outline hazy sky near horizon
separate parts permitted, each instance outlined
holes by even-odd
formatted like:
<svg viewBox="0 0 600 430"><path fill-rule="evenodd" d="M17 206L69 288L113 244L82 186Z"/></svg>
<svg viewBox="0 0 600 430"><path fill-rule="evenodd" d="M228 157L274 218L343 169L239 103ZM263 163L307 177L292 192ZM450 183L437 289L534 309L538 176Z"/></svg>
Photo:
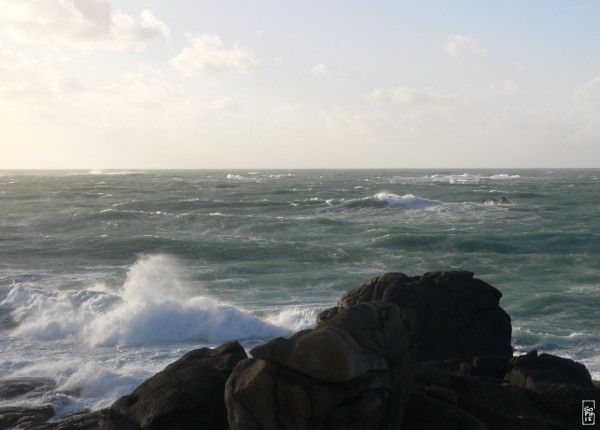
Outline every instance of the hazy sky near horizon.
<svg viewBox="0 0 600 430"><path fill-rule="evenodd" d="M0 0L0 168L337 168L600 167L600 3L594 0L462 1L316 1Z"/></svg>

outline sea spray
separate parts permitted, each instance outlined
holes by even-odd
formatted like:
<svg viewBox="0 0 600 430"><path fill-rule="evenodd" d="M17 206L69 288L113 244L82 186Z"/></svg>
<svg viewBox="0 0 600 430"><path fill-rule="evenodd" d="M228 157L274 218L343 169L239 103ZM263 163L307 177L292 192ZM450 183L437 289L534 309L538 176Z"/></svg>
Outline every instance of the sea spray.
<svg viewBox="0 0 600 430"><path fill-rule="evenodd" d="M194 287L183 265L174 256L159 254L141 256L128 272L126 281L121 289L110 293L103 288L74 291L49 291L39 287L13 287L4 302L13 309L12 316L18 326L11 335L46 340L78 337L82 343L100 346L136 346L194 341L214 344L232 339L262 339L291 333L289 318L283 318L284 325L277 325L261 319L244 310L209 297L202 288ZM305 323L301 317L296 327Z"/></svg>

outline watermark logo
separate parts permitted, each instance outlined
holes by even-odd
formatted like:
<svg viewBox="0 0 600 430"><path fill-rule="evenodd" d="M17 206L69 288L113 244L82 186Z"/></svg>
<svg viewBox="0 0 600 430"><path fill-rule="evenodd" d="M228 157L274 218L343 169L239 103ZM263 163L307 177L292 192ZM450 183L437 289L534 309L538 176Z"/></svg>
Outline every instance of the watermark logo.
<svg viewBox="0 0 600 430"><path fill-rule="evenodd" d="M595 425L595 400L582 400L582 425Z"/></svg>

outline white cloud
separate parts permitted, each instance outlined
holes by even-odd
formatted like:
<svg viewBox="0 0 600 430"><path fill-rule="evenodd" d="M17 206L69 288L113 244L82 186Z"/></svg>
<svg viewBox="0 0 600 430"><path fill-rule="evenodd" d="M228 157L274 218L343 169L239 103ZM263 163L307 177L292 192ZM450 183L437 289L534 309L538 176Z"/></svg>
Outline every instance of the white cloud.
<svg viewBox="0 0 600 430"><path fill-rule="evenodd" d="M318 64L314 66L309 70L310 75L314 77L320 77L318 76L329 77L330 75L330 70L323 64Z"/></svg>
<svg viewBox="0 0 600 430"><path fill-rule="evenodd" d="M575 89L573 96L573 105L567 117L576 125L575 132L582 142L589 143L596 145L600 139L600 75Z"/></svg>
<svg viewBox="0 0 600 430"><path fill-rule="evenodd" d="M86 86L72 76L63 76L50 65L42 61L35 60L22 54L13 52L0 44L0 96L5 99L44 99L51 95L62 93L74 93L84 91Z"/></svg>
<svg viewBox="0 0 600 430"><path fill-rule="evenodd" d="M583 106L600 106L600 76L590 80L576 89L574 93L574 100L576 104Z"/></svg>
<svg viewBox="0 0 600 430"><path fill-rule="evenodd" d="M469 35L456 34L448 39L444 47L446 52L453 57L457 58L466 55L471 55L478 56L487 54L488 48L484 46L476 39Z"/></svg>
<svg viewBox="0 0 600 430"><path fill-rule="evenodd" d="M494 92L507 95L512 95L516 93L518 89L518 85L514 81L510 79L505 79L501 82L494 82L489 86Z"/></svg>
<svg viewBox="0 0 600 430"><path fill-rule="evenodd" d="M369 133L375 133L377 129L388 123L389 119L388 115L379 111L363 111L355 112L338 105L334 105L330 109L324 110L321 113L326 125L327 129L331 132L338 135L348 133L355 135L369 135Z"/></svg>
<svg viewBox="0 0 600 430"><path fill-rule="evenodd" d="M386 90L382 89L375 89L366 95L367 100L374 102L388 102L399 105L413 105L433 103L442 103L452 98L453 97L425 88L415 88L407 86L400 86L395 88Z"/></svg>
<svg viewBox="0 0 600 430"><path fill-rule="evenodd" d="M152 39L166 39L169 34L169 28L148 10L143 10L137 20L117 10L113 10L107 0L6 0L0 3L0 27L5 35L15 40L28 43L33 42L74 46L84 49L99 48L121 50L131 47L139 48L144 46L144 43Z"/></svg>
<svg viewBox="0 0 600 430"><path fill-rule="evenodd" d="M176 69L186 76L190 76L204 74L213 74L229 72L246 73L252 72L260 68L260 63L251 51L236 44L230 49L225 48L221 39L217 35L204 34L196 36L189 33L187 35L191 47L186 48L178 55L171 59L170 63Z"/></svg>
<svg viewBox="0 0 600 430"><path fill-rule="evenodd" d="M227 112L239 114L239 113L243 113L243 110L239 103L230 97L222 97L224 98L219 98L212 101L209 107L211 110Z"/></svg>
<svg viewBox="0 0 600 430"><path fill-rule="evenodd" d="M529 67L526 65L517 61L513 61L513 63L515 67L517 70L518 71L522 73L525 73L529 71Z"/></svg>

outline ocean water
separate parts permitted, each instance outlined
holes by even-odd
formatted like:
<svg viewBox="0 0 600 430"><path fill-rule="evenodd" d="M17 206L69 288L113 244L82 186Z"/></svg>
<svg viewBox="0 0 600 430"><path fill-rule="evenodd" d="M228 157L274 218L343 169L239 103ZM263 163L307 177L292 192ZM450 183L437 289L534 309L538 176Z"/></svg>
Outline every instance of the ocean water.
<svg viewBox="0 0 600 430"><path fill-rule="evenodd" d="M60 415L83 408L98 409L106 406L191 349L237 339L248 348L266 340L312 326L318 312L335 304L342 293L384 272L399 271L414 276L428 271L466 269L503 292L501 305L512 317L514 346L520 351L535 349L582 361L596 379L600 379L600 170L378 170L264 171L146 171L0 172L0 394L0 406L52 405ZM6 390L28 383L32 392Z"/></svg>

